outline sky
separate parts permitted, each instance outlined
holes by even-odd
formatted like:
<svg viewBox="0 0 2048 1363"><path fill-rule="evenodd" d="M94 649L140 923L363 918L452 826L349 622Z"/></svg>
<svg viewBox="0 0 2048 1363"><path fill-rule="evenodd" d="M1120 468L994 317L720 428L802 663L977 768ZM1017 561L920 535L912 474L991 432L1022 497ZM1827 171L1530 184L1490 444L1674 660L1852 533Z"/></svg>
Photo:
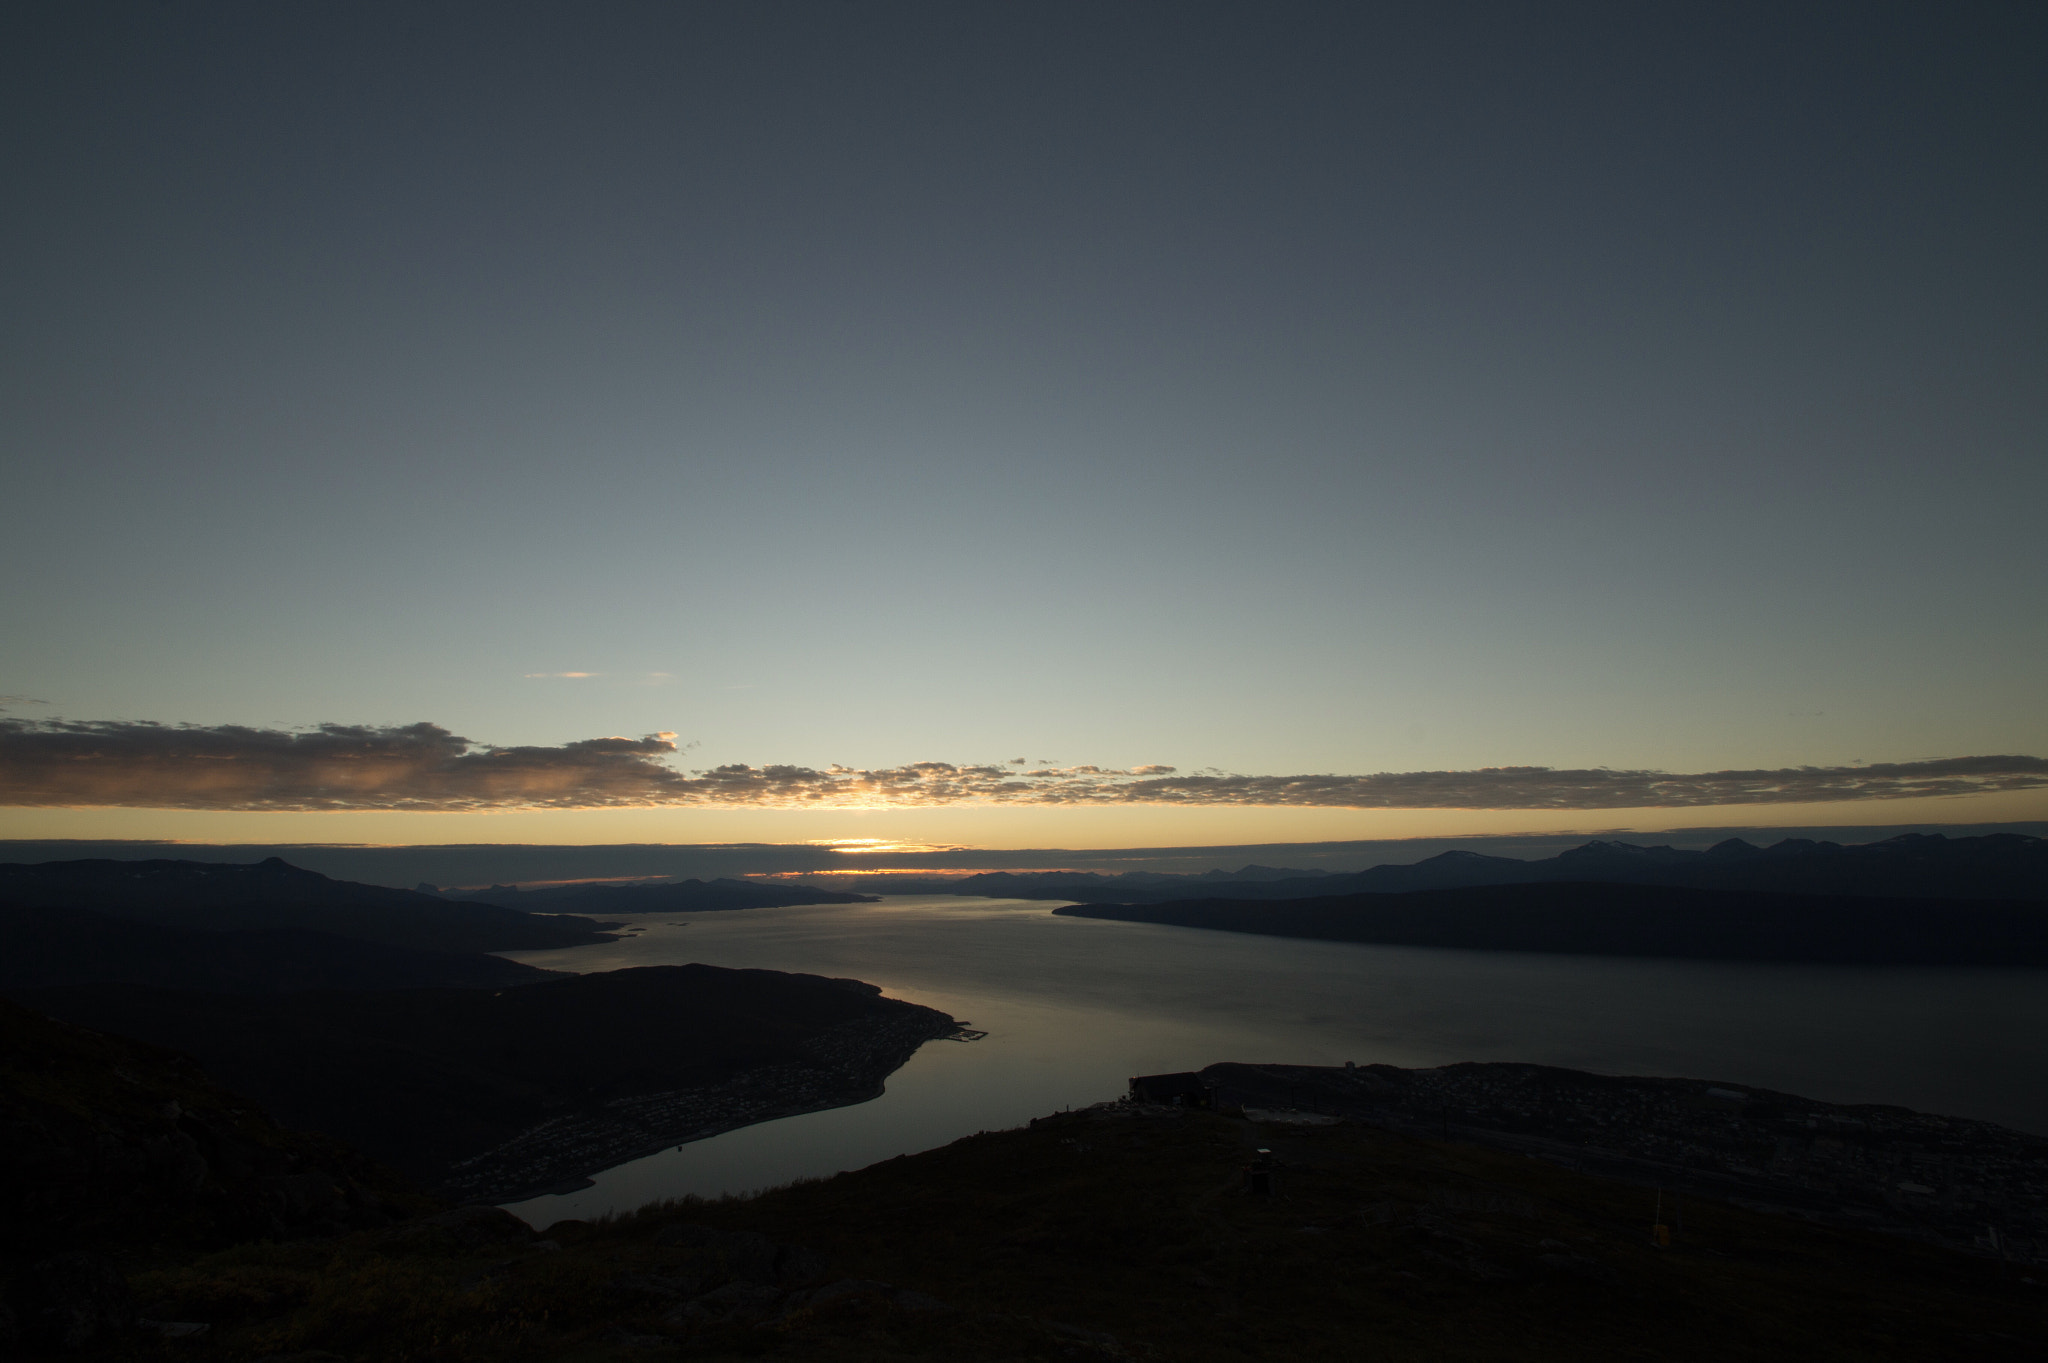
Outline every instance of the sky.
<svg viewBox="0 0 2048 1363"><path fill-rule="evenodd" d="M2048 818L2046 553L2048 13L2033 4L440 4L20 3L0 11L0 424L9 530L0 540L0 836L286 841L796 841L867 836L1011 846L1175 845L1693 825L1983 822Z"/></svg>

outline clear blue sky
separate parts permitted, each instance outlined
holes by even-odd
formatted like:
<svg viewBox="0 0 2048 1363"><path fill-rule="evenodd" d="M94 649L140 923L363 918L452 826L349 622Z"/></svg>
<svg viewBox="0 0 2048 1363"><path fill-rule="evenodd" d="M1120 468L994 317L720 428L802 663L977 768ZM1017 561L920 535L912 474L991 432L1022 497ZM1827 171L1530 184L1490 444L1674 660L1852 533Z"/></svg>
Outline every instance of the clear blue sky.
<svg viewBox="0 0 2048 1363"><path fill-rule="evenodd" d="M2048 752L2044 364L2048 359L2048 21L2039 5L1014 4L65 4L0 14L0 161L12 204L0 225L0 422L9 528L0 541L0 684L14 717L262 726L437 724L484 744L535 745L673 731L682 770L726 764L1083 763L1271 774L1543 766L1710 770Z"/></svg>

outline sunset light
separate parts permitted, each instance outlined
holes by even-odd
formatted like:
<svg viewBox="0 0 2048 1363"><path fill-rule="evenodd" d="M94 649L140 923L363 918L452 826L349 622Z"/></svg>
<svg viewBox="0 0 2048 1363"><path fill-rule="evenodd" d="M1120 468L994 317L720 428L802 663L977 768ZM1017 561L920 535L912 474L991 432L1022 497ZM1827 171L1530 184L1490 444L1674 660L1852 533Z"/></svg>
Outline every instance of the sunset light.
<svg viewBox="0 0 2048 1363"><path fill-rule="evenodd" d="M13 1192L0 1245L0 1356L195 1363L895 1363L1720 1360L2006 1363L2038 1348L2048 1304L2048 563L2048 5L1992 0L1789 3L756 0L25 0L0 8L5 363L0 363L0 1146Z"/></svg>

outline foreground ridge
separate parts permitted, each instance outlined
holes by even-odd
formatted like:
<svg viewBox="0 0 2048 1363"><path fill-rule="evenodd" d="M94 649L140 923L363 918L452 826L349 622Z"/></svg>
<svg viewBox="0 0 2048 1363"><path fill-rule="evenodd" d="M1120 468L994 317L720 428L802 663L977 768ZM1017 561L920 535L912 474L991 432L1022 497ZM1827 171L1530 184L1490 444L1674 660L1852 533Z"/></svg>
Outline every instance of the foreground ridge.
<svg viewBox="0 0 2048 1363"><path fill-rule="evenodd" d="M1331 1067L1224 1063L1200 1071L1200 1091L1211 1104L1312 1118L1335 1117L1416 1135L1483 1144L1602 1175L1721 1199L1755 1210L1791 1214L1815 1223L1889 1231L1957 1250L2027 1264L2048 1263L2048 1139L1981 1121L1881 1105L1840 1105L1743 1085L1689 1079L1608 1076L1526 1063L1463 1063L1427 1070L1378 1065Z"/></svg>
<svg viewBox="0 0 2048 1363"><path fill-rule="evenodd" d="M1684 1198L1509 1152L1296 1110L1246 1116L1122 1100L744 1199L685 1200L594 1223L560 1222L538 1231L486 1206L329 1241L250 1247L134 1275L142 1318L207 1332L207 1355L230 1363L317 1353L340 1359L706 1359L873 1360L1166 1359L1603 1360L1607 1359L2018 1360L2036 1357L2044 1297L2036 1271L1894 1236L1758 1213L1705 1195ZM109 1356L160 1357L167 1344L136 1330L107 1340ZM1244 1066L1267 1081L1283 1085L1292 1067Z"/></svg>

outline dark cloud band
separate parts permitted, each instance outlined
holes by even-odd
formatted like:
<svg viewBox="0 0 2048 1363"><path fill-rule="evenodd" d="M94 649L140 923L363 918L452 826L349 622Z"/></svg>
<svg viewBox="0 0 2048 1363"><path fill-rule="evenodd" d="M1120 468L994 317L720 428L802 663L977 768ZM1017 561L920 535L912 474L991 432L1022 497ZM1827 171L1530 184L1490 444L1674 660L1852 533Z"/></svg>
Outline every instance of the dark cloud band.
<svg viewBox="0 0 2048 1363"><path fill-rule="evenodd" d="M675 751L672 735L587 740L555 747L482 747L429 722L400 727L325 725L302 731L105 721L88 722L0 720L0 803L18 806L119 806L209 809L390 809L447 810L519 807L590 807L667 802L688 782L661 764L658 759Z"/></svg>
<svg viewBox="0 0 2048 1363"><path fill-rule="evenodd" d="M553 747L481 746L429 722L399 727L324 725L304 731L126 722L0 719L0 806L112 806L229 810L465 810L655 806L927 806L952 804L1257 806L1557 810L1838 802L1960 795L2048 787L2048 760L2024 756L1966 757L1903 763L1693 773L1505 767L1460 771L1298 776L1182 775L1167 766L1038 768L922 762L886 769L731 765L685 774L664 762L678 751L672 734L588 739Z"/></svg>

